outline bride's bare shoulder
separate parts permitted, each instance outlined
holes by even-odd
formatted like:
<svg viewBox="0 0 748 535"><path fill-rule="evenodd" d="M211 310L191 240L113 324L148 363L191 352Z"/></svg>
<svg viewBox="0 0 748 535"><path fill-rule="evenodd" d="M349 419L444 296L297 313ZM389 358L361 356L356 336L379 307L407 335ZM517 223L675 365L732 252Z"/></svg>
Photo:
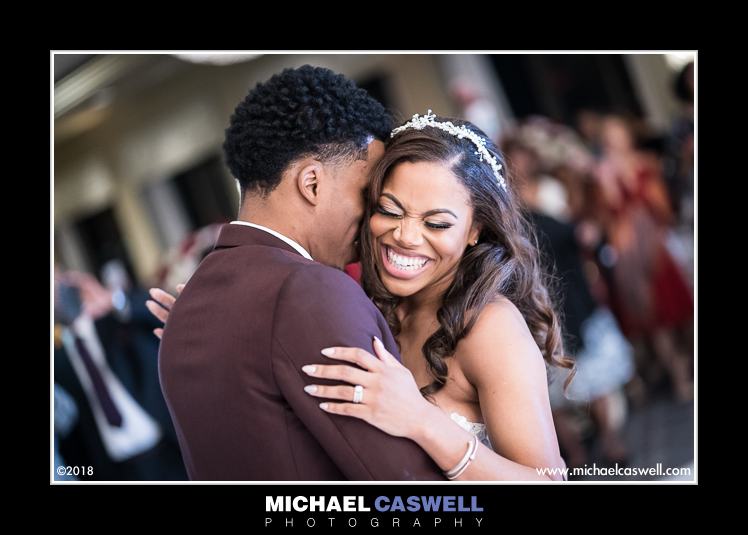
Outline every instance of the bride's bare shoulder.
<svg viewBox="0 0 748 535"><path fill-rule="evenodd" d="M506 343L514 343L529 342L535 344L526 322L520 310L507 298L503 296L497 296L494 300L488 303L480 313L472 329L465 339L469 344L500 340Z"/></svg>
<svg viewBox="0 0 748 535"><path fill-rule="evenodd" d="M544 365L542 356L524 318L518 308L507 297L499 296L483 308L469 334L460 341L457 347L457 355L464 372L477 380L486 374L491 375L500 370L509 371L520 371L524 367L526 372Z"/></svg>

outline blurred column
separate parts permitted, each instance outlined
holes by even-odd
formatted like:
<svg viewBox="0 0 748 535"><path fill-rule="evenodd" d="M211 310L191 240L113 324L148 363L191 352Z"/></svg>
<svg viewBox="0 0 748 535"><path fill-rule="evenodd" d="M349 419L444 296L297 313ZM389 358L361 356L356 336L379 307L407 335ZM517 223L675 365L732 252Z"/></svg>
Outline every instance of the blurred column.
<svg viewBox="0 0 748 535"><path fill-rule="evenodd" d="M461 118L469 120L485 131L488 136L495 140L499 139L502 133L515 119L502 86L488 57L484 55L460 55L456 54L440 56L442 67L447 85L451 95L461 109Z"/></svg>
<svg viewBox="0 0 748 535"><path fill-rule="evenodd" d="M158 240L147 212L139 198L134 184L121 179L117 184L117 193L114 199L114 209L121 232L139 281L146 282L151 278L160 266L161 256L161 251L158 244Z"/></svg>
<svg viewBox="0 0 748 535"><path fill-rule="evenodd" d="M91 272L91 265L79 238L78 234L69 222L55 223L54 233L55 245L55 252L61 256L55 260L61 262L68 270L72 270L86 272Z"/></svg>
<svg viewBox="0 0 748 535"><path fill-rule="evenodd" d="M148 186L144 193L145 200L162 247L167 250L178 245L188 234L191 230L189 218L180 200L177 188L172 180L161 180Z"/></svg>
<svg viewBox="0 0 748 535"><path fill-rule="evenodd" d="M634 88L646 115L646 118L651 125L661 132L668 131L674 118L678 112L678 105L673 93L673 84L674 72L667 62L664 54L626 54L624 58L631 77Z"/></svg>

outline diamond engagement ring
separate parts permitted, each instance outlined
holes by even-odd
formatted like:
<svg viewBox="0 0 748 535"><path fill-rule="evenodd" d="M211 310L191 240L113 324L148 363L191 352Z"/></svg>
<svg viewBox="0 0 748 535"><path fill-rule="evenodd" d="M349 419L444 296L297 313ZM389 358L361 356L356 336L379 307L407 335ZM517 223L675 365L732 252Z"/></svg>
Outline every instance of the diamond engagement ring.
<svg viewBox="0 0 748 535"><path fill-rule="evenodd" d="M363 398L363 387L360 385L356 385L354 388L353 403L361 403Z"/></svg>

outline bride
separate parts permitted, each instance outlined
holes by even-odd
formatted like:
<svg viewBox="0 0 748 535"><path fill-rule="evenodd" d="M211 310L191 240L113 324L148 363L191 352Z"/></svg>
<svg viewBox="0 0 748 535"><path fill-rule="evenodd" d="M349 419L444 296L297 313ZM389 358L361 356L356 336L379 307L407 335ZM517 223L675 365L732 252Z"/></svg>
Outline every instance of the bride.
<svg viewBox="0 0 748 535"><path fill-rule="evenodd" d="M472 123L438 118L429 111L394 130L384 155L373 171L361 236L363 287L382 312L400 346L402 364L375 338L373 354L361 348L323 348L322 354L340 363L305 366L303 372L316 379L343 381L336 386L313 384L306 387L307 394L320 398L320 409L333 414L363 419L386 433L414 440L442 469L450 480L561 480L565 465L559 451L550 408L547 379L547 366L573 367L570 360L563 355L560 327L538 262L538 250L504 174L503 158L493 143ZM173 297L157 290L153 296L167 308L158 314L165 321Z"/></svg>

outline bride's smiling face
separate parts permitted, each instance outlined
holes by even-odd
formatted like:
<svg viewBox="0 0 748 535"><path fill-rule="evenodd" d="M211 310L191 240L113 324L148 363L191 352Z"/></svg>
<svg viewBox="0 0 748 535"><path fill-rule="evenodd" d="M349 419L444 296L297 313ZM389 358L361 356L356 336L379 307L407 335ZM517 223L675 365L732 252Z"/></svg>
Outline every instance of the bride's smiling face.
<svg viewBox="0 0 748 535"><path fill-rule="evenodd" d="M393 168L384 182L381 194L369 223L370 230L376 249L376 266L382 283L391 294L401 297L408 297L437 285L446 289L452 281L465 249L476 241L480 231L473 223L473 213L468 190L452 172L447 164L442 162L401 162Z"/></svg>

